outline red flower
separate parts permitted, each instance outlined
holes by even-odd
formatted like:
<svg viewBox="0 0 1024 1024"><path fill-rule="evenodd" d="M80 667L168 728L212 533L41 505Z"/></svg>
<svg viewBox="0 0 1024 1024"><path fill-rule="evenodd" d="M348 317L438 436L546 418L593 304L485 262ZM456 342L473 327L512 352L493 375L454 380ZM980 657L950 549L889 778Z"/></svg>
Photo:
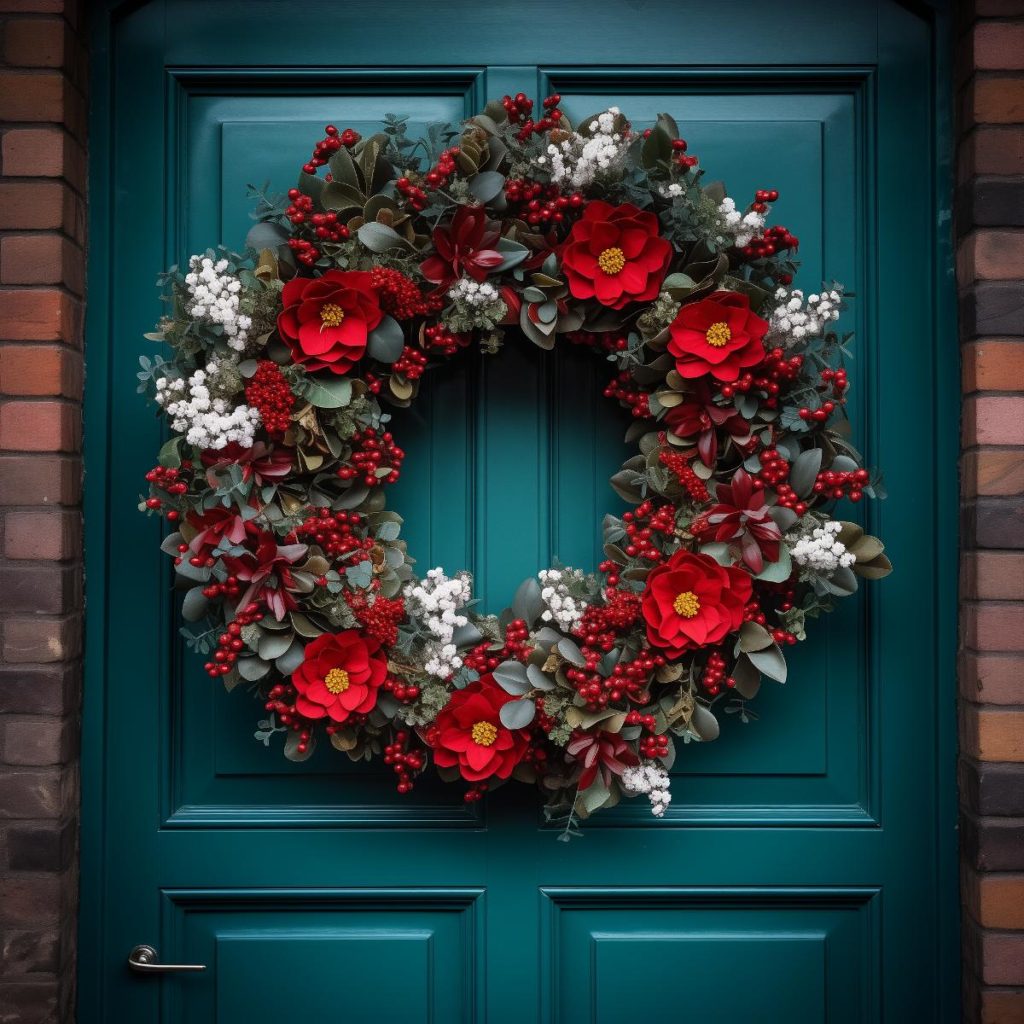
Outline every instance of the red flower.
<svg viewBox="0 0 1024 1024"><path fill-rule="evenodd" d="M318 278L294 278L285 285L282 292L283 308L277 319L278 332L290 349L295 362L304 365L308 371L327 369L337 374L347 373L364 354L369 333L379 325L384 315L369 272L330 270Z"/></svg>
<svg viewBox="0 0 1024 1024"><path fill-rule="evenodd" d="M222 559L229 572L248 586L238 603L243 607L253 601L264 600L279 622L283 619L286 611L298 608L297 602L290 592L296 585L289 567L306 553L308 546L301 544L279 546L275 534L265 529L255 536L255 550L251 550L240 556L224 555Z"/></svg>
<svg viewBox="0 0 1024 1024"><path fill-rule="evenodd" d="M308 719L329 718L335 722L344 722L353 714L364 714L372 710L377 702L378 690L387 676L387 661L380 654L380 644L356 630L346 630L336 634L322 634L306 646L304 662L292 673L291 682L297 691L296 710Z"/></svg>
<svg viewBox="0 0 1024 1024"><path fill-rule="evenodd" d="M441 767L458 766L463 778L473 783L494 776L506 780L522 758L528 745L528 733L524 730L510 730L502 724L499 713L502 706L516 698L505 692L488 673L480 679L453 693L448 703L440 713L428 734L428 740L433 748L435 763Z"/></svg>
<svg viewBox="0 0 1024 1024"><path fill-rule="evenodd" d="M665 651L670 658L679 658L686 650L719 643L728 633L738 630L743 620L743 611L752 594L752 582L749 573L734 566L724 567L708 556L681 550L649 573L642 601L649 643Z"/></svg>
<svg viewBox="0 0 1024 1024"><path fill-rule="evenodd" d="M765 558L773 562L778 560L781 540L781 531L770 515L761 481L752 477L741 467L735 471L731 484L719 483L716 488L718 503L700 517L701 526L693 529L703 539L712 539L716 541L739 541L742 553L742 559L755 574L763 571Z"/></svg>
<svg viewBox="0 0 1024 1024"><path fill-rule="evenodd" d="M768 329L768 323L750 310L748 297L732 292L717 292L697 302L682 307L670 327L669 352L676 357L676 369L683 378L695 378L710 374L720 381L729 382L737 380L742 369L760 362L764 357L763 339Z"/></svg>
<svg viewBox="0 0 1024 1024"><path fill-rule="evenodd" d="M504 256L495 248L500 238L500 228L496 223L487 219L485 209L480 206L459 206L450 225L438 225L433 232L434 254L420 264L420 269L426 279L443 290L464 274L482 282L490 272L504 261Z"/></svg>
<svg viewBox="0 0 1024 1024"><path fill-rule="evenodd" d="M188 547L197 557L208 558L213 550L218 547L222 539L226 538L233 545L240 545L247 536L247 525L235 509L217 505L200 514L192 509L187 512L188 523L199 531L193 538Z"/></svg>
<svg viewBox="0 0 1024 1024"><path fill-rule="evenodd" d="M257 486L285 477L291 472L292 456L288 448L278 447L271 450L262 442L257 442L247 449L236 442L231 442L222 449L205 449L201 455L202 464L207 468L207 479L212 489L216 489L223 483L216 478L216 473L236 464L241 469L243 482L253 479Z"/></svg>
<svg viewBox="0 0 1024 1024"><path fill-rule="evenodd" d="M743 417L731 406L724 407L716 404L706 381L699 381L695 392L679 405L667 410L664 420L670 431L680 438L696 437L698 454L705 466L713 466L718 452L718 428L724 428L734 439L748 438L751 430Z"/></svg>
<svg viewBox="0 0 1024 1024"><path fill-rule="evenodd" d="M579 781L579 791L586 790L595 780L599 771L606 787L610 786L612 775L621 776L625 768L639 764L639 757L619 735L601 730L594 732L578 732L573 735L567 747L567 752L581 764L583 769Z"/></svg>
<svg viewBox="0 0 1024 1024"><path fill-rule="evenodd" d="M589 203L580 219L574 224L561 253L562 263L572 295L579 299L595 298L604 306L620 310L630 301L646 302L656 298L672 256L672 244L659 236L659 222L656 215L629 204L614 206L598 200Z"/></svg>

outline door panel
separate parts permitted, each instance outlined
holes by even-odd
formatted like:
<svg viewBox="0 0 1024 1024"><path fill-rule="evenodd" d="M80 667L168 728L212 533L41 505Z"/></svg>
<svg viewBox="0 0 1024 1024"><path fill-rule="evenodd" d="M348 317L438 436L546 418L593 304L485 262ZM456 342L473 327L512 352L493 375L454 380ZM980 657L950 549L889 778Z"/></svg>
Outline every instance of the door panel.
<svg viewBox="0 0 1024 1024"><path fill-rule="evenodd" d="M607 1022L679 1012L713 1021L955 1020L955 891L949 653L940 631L951 595L940 571L955 488L941 460L956 424L940 415L945 375L934 201L938 178L932 60L944 22L894 3L790 3L770 17L745 0L711 6L653 0L637 6L524 0L511 10L456 3L363 5L308 1L298 26L292 5L174 0L111 4L97 17L88 422L89 636L81 999L81 1021L222 1024L303 1015L341 1021ZM801 238L802 287L837 278L853 292L855 442L891 474L888 503L849 511L888 540L897 573L845 605L792 655L789 684L766 684L755 704L759 722L725 721L719 742L680 749L665 821L632 802L593 820L581 842L557 843L531 792L510 786L467 808L458 789L426 779L401 798L384 766L350 765L326 746L301 766L282 759L279 734L256 739L262 708L245 693L218 690L181 641L157 524L134 511L141 477L160 441L160 425L134 396L134 363L160 307L151 284L157 270L217 241L238 248L249 224L248 184L284 190L326 122L370 130L387 111L408 115L412 127L472 114L487 98L521 90L540 97L556 90L574 120L614 102L643 127L662 109L674 113L693 152L741 203L760 186L781 190L774 216ZM521 579L555 560L590 569L600 560L600 517L622 507L606 482L623 458L624 414L600 395L610 365L567 345L550 354L512 337L496 359L470 354L428 378L415 410L398 410L392 426L409 457L389 500L409 520L404 532L420 568L472 569L484 608L499 612ZM164 960L207 963L205 975L136 979L122 965L136 942L156 943ZM908 465L906 450L935 454Z"/></svg>

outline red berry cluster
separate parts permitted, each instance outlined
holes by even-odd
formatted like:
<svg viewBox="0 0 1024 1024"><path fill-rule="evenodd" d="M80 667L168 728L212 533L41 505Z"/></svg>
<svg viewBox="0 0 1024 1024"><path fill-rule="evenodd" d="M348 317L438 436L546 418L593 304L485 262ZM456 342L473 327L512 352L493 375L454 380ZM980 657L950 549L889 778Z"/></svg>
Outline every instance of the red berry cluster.
<svg viewBox="0 0 1024 1024"><path fill-rule="evenodd" d="M211 678L225 675L230 672L245 644L241 637L243 627L263 619L260 603L254 602L237 611L234 620L228 624L224 633L220 634L212 660L204 664L204 669Z"/></svg>
<svg viewBox="0 0 1024 1024"><path fill-rule="evenodd" d="M404 599L400 596L390 599L378 593L371 602L364 591L345 591L345 600L368 635L374 638L384 647L394 647L398 638L398 625L405 616ZM416 690L415 694L407 693L405 698L396 692L398 699L413 699L419 695L418 688L408 686L407 691Z"/></svg>
<svg viewBox="0 0 1024 1024"><path fill-rule="evenodd" d="M663 448L659 454L659 461L669 469L686 491L694 502L705 503L711 498L705 482L698 477L692 468L691 461L679 451L669 448Z"/></svg>
<svg viewBox="0 0 1024 1024"><path fill-rule="evenodd" d="M641 738L639 745L639 751L642 756L652 760L666 757L668 753L669 737L665 734L658 735L648 735Z"/></svg>
<svg viewBox="0 0 1024 1024"><path fill-rule="evenodd" d="M649 404L649 393L640 389L635 383L629 371L620 371L605 388L603 392L605 397L615 399L631 410L632 415L636 418L649 418L651 414Z"/></svg>
<svg viewBox="0 0 1024 1024"><path fill-rule="evenodd" d="M777 504L782 507L788 508L793 511L799 516L803 516L806 512L808 507L806 502L802 501L789 483L777 483L775 487L777 499Z"/></svg>
<svg viewBox="0 0 1024 1024"><path fill-rule="evenodd" d="M776 644L787 644L792 645L797 642L796 635L780 628L769 628L767 617L761 607L759 600L756 596L745 607L743 615L743 621L756 623L766 628Z"/></svg>
<svg viewBox="0 0 1024 1024"><path fill-rule="evenodd" d="M320 257L320 251L313 243L306 239L295 237L288 239L288 245L295 256L296 260L307 266L313 266Z"/></svg>
<svg viewBox="0 0 1024 1024"><path fill-rule="evenodd" d="M641 606L640 595L629 591L609 589L606 593L606 603L602 605L591 604L585 609L580 625L573 633L588 646L599 646L606 652L611 649L617 636L630 629L639 621L641 614Z"/></svg>
<svg viewBox="0 0 1024 1024"><path fill-rule="evenodd" d="M403 376L410 381L419 379L426 370L428 361L427 357L422 351L405 345L400 356L392 366L392 371Z"/></svg>
<svg viewBox="0 0 1024 1024"><path fill-rule="evenodd" d="M419 687L415 685L406 685L400 680L389 677L382 683L382 688L393 695L396 699L403 703L410 703L418 698L421 692Z"/></svg>
<svg viewBox="0 0 1024 1024"><path fill-rule="evenodd" d="M709 655L706 666L701 678L701 683L711 696L717 696L721 689L723 684L730 689L735 686L735 679L730 676L726 676L726 660L718 650L712 650Z"/></svg>
<svg viewBox="0 0 1024 1024"><path fill-rule="evenodd" d="M424 179L429 189L433 190L446 186L456 172L457 166L455 158L459 154L460 150L458 146L445 149L439 156L438 163L425 174Z"/></svg>
<svg viewBox="0 0 1024 1024"><path fill-rule="evenodd" d="M347 240L350 236L349 228L345 224L338 221L338 217L336 211L329 211L322 213L314 213L309 222L313 225L315 236L321 240L335 243Z"/></svg>
<svg viewBox="0 0 1024 1024"><path fill-rule="evenodd" d="M770 448L761 452L760 457L761 467L757 475L764 483L775 486L783 482L788 478L790 470L790 464L776 449Z"/></svg>
<svg viewBox="0 0 1024 1024"><path fill-rule="evenodd" d="M783 349L776 347L767 352L764 359L750 371L744 373L734 382L722 385L720 389L721 396L731 399L737 392L746 393L752 390L764 393L767 397L765 405L770 408L775 408L782 386L795 380L799 377L804 360L803 355L793 355L787 359Z"/></svg>
<svg viewBox="0 0 1024 1024"><path fill-rule="evenodd" d="M666 662L664 657L647 649L642 650L634 659L617 663L607 678L592 670L601 659L601 651L588 645L581 648L589 668L567 669L566 675L574 684L577 691L591 709L603 708L610 702L618 702L626 699L644 703L648 697L648 686L652 673Z"/></svg>
<svg viewBox="0 0 1024 1024"><path fill-rule="evenodd" d="M504 661L511 659L525 661L532 650L527 643L529 636L529 630L525 621L521 619L511 620L505 629L504 645L500 648L495 648L490 641L483 641L464 656L463 662L466 667L481 674L493 671Z"/></svg>
<svg viewBox="0 0 1024 1024"><path fill-rule="evenodd" d="M524 178L514 178L506 180L505 195L508 202L519 208L513 213L531 225L546 225L564 222L567 210L582 208L585 201L581 193L575 192L567 196L561 194L557 184L545 184Z"/></svg>
<svg viewBox="0 0 1024 1024"><path fill-rule="evenodd" d="M333 125L327 125L325 129L325 138L318 141L314 148L310 161L303 166L303 170L308 174L315 174L318 167L322 166L328 162L331 155L343 146L350 147L356 144L360 140L360 135L349 127L339 134L338 129Z"/></svg>
<svg viewBox="0 0 1024 1024"><path fill-rule="evenodd" d="M290 204L285 210L285 215L293 224L298 225L304 224L308 218L312 216L313 210L313 199L296 188L291 188L288 193Z"/></svg>
<svg viewBox="0 0 1024 1024"><path fill-rule="evenodd" d="M808 407L801 407L798 414L801 419L808 422L813 422L822 423L826 421L835 409L835 403L830 400L825 402L818 408L813 410Z"/></svg>
<svg viewBox="0 0 1024 1024"><path fill-rule="evenodd" d="M423 752L418 750L412 751L407 750L407 744L410 738L410 733L404 730L400 730L395 733L394 742L384 747L383 759L385 764L391 766L398 778L397 791L403 794L410 792L413 787L413 775L421 771L425 765L425 760Z"/></svg>
<svg viewBox="0 0 1024 1024"><path fill-rule="evenodd" d="M623 516L627 538L624 549L627 556L641 558L657 563L663 560L663 555L659 548L652 542L656 533L669 538L675 533L675 510L673 505L665 504L655 510L651 500L646 500L633 511L626 511Z"/></svg>
<svg viewBox="0 0 1024 1024"><path fill-rule="evenodd" d="M772 189L760 189L755 192L755 197L751 207L755 212L763 214L768 211L768 204L778 201L779 195L778 190Z"/></svg>
<svg viewBox="0 0 1024 1024"><path fill-rule="evenodd" d="M826 369L821 372L820 377L822 382L826 385L831 387L834 395L840 404L845 404L845 394L849 387L849 382L846 370L842 368L836 369Z"/></svg>
<svg viewBox="0 0 1024 1024"><path fill-rule="evenodd" d="M859 502L862 497L863 488L869 484L870 476L866 469L858 469L851 471L836 471L830 470L819 472L813 487L814 492L825 497L837 499L847 496L851 502Z"/></svg>
<svg viewBox="0 0 1024 1024"><path fill-rule="evenodd" d="M342 561L353 552L369 551L374 545L373 538L366 536L363 518L359 513L342 510L335 512L325 507L312 512L293 533L297 541L299 538L317 544L325 554L336 561Z"/></svg>
<svg viewBox="0 0 1024 1024"><path fill-rule="evenodd" d="M294 395L279 366L271 360L264 359L258 362L256 371L245 387L246 402L258 410L268 434L281 436L289 426L291 421L291 411L294 404Z"/></svg>
<svg viewBox="0 0 1024 1024"><path fill-rule="evenodd" d="M676 155L674 159L677 165L687 170L697 165L698 161L697 157L685 154L688 148L686 140L678 138L673 140L672 144L672 148Z"/></svg>
<svg viewBox="0 0 1024 1024"><path fill-rule="evenodd" d="M178 468L158 466L154 467L145 474L146 481L150 483L154 489L159 489L170 495L177 497L186 494L188 489L187 483L180 479L180 472ZM147 509L158 511L163 508L164 500L154 494L145 501ZM180 518L180 512L173 508L166 511L166 518L171 522L178 522ZM186 468L184 462L181 468ZM190 462L187 467L191 468Z"/></svg>
<svg viewBox="0 0 1024 1024"><path fill-rule="evenodd" d="M469 336L452 332L440 324L425 326L423 330L423 342L426 348L435 351L444 356L453 356L459 349L469 345Z"/></svg>
<svg viewBox="0 0 1024 1024"><path fill-rule="evenodd" d="M399 470L405 455L404 450L394 444L393 436L389 431L379 434L375 428L369 427L355 434L351 440L352 452L349 465L344 465L337 470L336 474L340 479L348 480L360 477L367 486L373 486L394 483L400 476Z"/></svg>
<svg viewBox="0 0 1024 1024"><path fill-rule="evenodd" d="M429 204L429 198L423 189L413 184L411 180L405 176L401 176L396 181L396 188L405 198L408 204L417 212L421 212Z"/></svg>
<svg viewBox="0 0 1024 1024"><path fill-rule="evenodd" d="M407 320L419 316L425 316L437 312L444 304L444 294L434 294L424 297L416 283L406 275L395 269L375 265L370 271L372 284L376 291L382 309L397 320Z"/></svg>
<svg viewBox="0 0 1024 1024"><path fill-rule="evenodd" d="M755 259L772 256L779 252L790 249L797 249L799 245L799 239L782 226L768 227L761 238L753 238L747 245L740 248L741 254L748 259Z"/></svg>
<svg viewBox="0 0 1024 1024"><path fill-rule="evenodd" d="M558 106L561 98L559 94L553 94L544 99L542 103L545 112L535 123L531 116L535 102L524 94L520 92L515 97L505 96L501 100L511 124L522 124L516 138L525 143L533 134L543 134L559 124L564 115Z"/></svg>

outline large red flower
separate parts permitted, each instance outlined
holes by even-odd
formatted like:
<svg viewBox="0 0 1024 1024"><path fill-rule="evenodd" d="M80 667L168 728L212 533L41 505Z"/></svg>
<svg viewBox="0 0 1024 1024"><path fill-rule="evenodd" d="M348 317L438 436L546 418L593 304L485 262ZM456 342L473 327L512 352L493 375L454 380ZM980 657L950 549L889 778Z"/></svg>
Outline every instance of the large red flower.
<svg viewBox="0 0 1024 1024"><path fill-rule="evenodd" d="M326 369L338 374L346 374L364 354L368 336L381 322L383 314L370 272L330 270L318 278L294 278L285 285L282 292L282 309L277 320L278 331L292 353L294 361L313 371Z"/></svg>
<svg viewBox="0 0 1024 1024"><path fill-rule="evenodd" d="M670 658L678 658L687 650L719 643L742 624L744 607L752 595L752 582L749 573L734 566L724 567L709 556L681 550L649 574L642 600L642 606L649 643L665 651Z"/></svg>
<svg viewBox="0 0 1024 1024"><path fill-rule="evenodd" d="M717 380L728 382L736 381L743 369L762 361L765 353L763 341L769 324L750 310L748 297L732 292L716 292L699 301L682 307L670 327L669 351L676 359L676 369L683 378L694 378L712 374Z"/></svg>
<svg viewBox="0 0 1024 1024"><path fill-rule="evenodd" d="M449 225L437 225L432 236L435 253L421 263L420 269L424 277L443 290L464 274L482 282L490 272L504 261L504 257L496 247L501 236L498 223L488 220L484 207L463 205L458 208Z"/></svg>
<svg viewBox="0 0 1024 1024"><path fill-rule="evenodd" d="M428 740L433 748L435 763L441 767L458 767L463 778L473 783L494 776L506 780L522 758L529 744L526 730L509 730L500 720L500 707L516 698L505 692L490 674L484 674L480 679L453 693L448 703L440 713L428 734Z"/></svg>
<svg viewBox="0 0 1024 1024"><path fill-rule="evenodd" d="M659 222L656 215L627 203L618 207L596 199L589 203L580 219L574 224L561 253L562 263L572 296L581 299L595 298L603 305L619 310L632 301L650 301L656 298L672 257L672 244L659 235Z"/></svg>
<svg viewBox="0 0 1024 1024"><path fill-rule="evenodd" d="M346 630L336 634L322 634L305 647L305 661L292 673L291 682L297 691L296 710L308 719L330 718L333 722L345 722L352 714L364 714L372 710L376 704L379 689L387 675L387 661L381 654L379 642L355 630Z"/></svg>

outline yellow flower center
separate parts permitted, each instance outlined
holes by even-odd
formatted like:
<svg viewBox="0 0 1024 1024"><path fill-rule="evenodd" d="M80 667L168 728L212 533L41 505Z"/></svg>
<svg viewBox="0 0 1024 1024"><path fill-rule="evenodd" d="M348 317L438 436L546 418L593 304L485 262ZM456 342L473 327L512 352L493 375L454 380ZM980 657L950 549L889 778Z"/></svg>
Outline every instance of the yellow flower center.
<svg viewBox="0 0 1024 1024"><path fill-rule="evenodd" d="M345 318L345 314L342 308L336 304L332 303L326 303L321 307L320 316L323 327L339 327Z"/></svg>
<svg viewBox="0 0 1024 1024"><path fill-rule="evenodd" d="M684 618L690 619L695 617L698 613L700 609L700 602L696 594L691 591L687 591L679 594L675 599L673 606L676 613Z"/></svg>
<svg viewBox="0 0 1024 1024"><path fill-rule="evenodd" d="M721 347L727 344L731 338L731 331L727 323L723 322L718 322L711 325L706 332L706 340L708 344L714 347Z"/></svg>
<svg viewBox="0 0 1024 1024"><path fill-rule="evenodd" d="M607 275L613 275L621 272L624 267L626 262L624 254L621 248L617 247L611 247L602 251L598 258L598 264L600 269Z"/></svg>
<svg viewBox="0 0 1024 1024"><path fill-rule="evenodd" d="M471 736L474 742L481 746L490 746L496 741L498 733L496 728L492 723L485 721L479 721L473 725L471 732Z"/></svg>
<svg viewBox="0 0 1024 1024"><path fill-rule="evenodd" d="M345 670L337 668L333 668L327 674L324 680L324 684L329 692L334 695L340 694L346 691L350 685L350 679L349 675Z"/></svg>

